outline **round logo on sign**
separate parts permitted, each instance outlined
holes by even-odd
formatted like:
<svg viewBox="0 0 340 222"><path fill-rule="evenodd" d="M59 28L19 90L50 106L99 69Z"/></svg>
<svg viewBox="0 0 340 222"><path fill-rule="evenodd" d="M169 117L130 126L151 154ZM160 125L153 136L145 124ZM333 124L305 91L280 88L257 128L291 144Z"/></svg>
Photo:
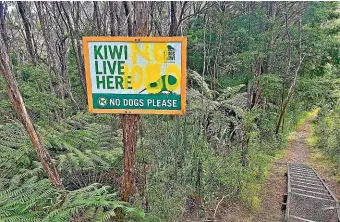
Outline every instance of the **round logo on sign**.
<svg viewBox="0 0 340 222"><path fill-rule="evenodd" d="M99 98L98 100L98 104L101 106L105 106L107 102L108 101L104 98Z"/></svg>

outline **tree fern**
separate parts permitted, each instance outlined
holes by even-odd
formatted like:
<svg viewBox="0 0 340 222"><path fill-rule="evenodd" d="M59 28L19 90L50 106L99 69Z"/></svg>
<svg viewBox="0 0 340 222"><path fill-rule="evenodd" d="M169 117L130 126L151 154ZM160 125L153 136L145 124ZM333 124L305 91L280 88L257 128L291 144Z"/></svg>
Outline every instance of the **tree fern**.
<svg viewBox="0 0 340 222"><path fill-rule="evenodd" d="M87 219L91 221L97 221L97 218L102 218L107 219L115 216L114 211L116 208L120 208L124 210L129 214L142 215L139 211L133 208L128 208L125 203L116 200L116 195L112 192L112 188L108 186L102 186L99 184L95 184L73 191L63 191L59 192L51 185L47 179L39 180L36 178L32 178L18 188L8 189L0 193L0 218L4 221L54 221L63 222L70 221L72 217Z"/></svg>
<svg viewBox="0 0 340 222"><path fill-rule="evenodd" d="M105 221L115 216L114 210L118 207L124 209L127 213L142 216L141 212L127 207L126 203L117 201L113 188L93 182L104 182L111 185L113 180L109 174L109 170L116 167L120 167L122 153L121 149L116 149L119 145L113 137L121 134L111 130L112 126L94 123L94 116L80 114L64 120L58 125L39 125L38 129L46 146L55 158L57 166L63 176L63 183L72 189L59 192L45 179L45 175L40 162L36 161L36 157L25 133L20 123L16 122L0 125L1 138L0 153L0 177L3 176L0 181L0 221L50 221L65 222L80 218L84 221ZM68 186L78 182L74 179L82 181L76 186Z"/></svg>

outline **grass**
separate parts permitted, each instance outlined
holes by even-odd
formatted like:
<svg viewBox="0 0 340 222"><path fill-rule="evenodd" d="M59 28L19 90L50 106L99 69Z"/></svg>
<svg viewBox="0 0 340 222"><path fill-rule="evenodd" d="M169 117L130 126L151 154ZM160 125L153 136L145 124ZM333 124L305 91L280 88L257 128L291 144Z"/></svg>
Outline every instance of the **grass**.
<svg viewBox="0 0 340 222"><path fill-rule="evenodd" d="M320 109L318 108L315 109L309 112L306 111L302 112L302 113L298 120L296 125L296 129L300 128L306 121L307 120L313 118L315 118L317 115Z"/></svg>
<svg viewBox="0 0 340 222"><path fill-rule="evenodd" d="M320 137L315 134L316 123L312 123L311 129L308 135L307 140L307 144L308 148L310 151L310 157L308 162L311 166L320 170L323 172L328 172L329 174L332 178L330 179L340 182L340 175L337 169L338 169L337 163L334 162L317 147Z"/></svg>

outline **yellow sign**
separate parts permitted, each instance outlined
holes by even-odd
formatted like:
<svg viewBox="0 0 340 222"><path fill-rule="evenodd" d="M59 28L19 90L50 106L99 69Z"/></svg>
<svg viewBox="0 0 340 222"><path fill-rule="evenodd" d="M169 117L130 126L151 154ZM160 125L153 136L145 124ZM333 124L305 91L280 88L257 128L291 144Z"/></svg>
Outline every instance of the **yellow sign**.
<svg viewBox="0 0 340 222"><path fill-rule="evenodd" d="M146 114L175 114L179 115L185 113L186 99L186 50L187 44L186 37L84 37L83 42L87 91L89 111L95 113L113 113Z"/></svg>

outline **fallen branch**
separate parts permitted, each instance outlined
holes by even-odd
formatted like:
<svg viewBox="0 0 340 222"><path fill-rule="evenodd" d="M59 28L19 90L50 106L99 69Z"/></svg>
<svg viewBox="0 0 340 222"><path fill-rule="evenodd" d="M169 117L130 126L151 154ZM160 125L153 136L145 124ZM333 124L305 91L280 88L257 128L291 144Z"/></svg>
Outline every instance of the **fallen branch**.
<svg viewBox="0 0 340 222"><path fill-rule="evenodd" d="M225 198L231 195L229 194L224 196L223 196L221 200L220 200L216 206L213 217L213 221L216 221L216 214L218 209L220 205L224 199Z"/></svg>

